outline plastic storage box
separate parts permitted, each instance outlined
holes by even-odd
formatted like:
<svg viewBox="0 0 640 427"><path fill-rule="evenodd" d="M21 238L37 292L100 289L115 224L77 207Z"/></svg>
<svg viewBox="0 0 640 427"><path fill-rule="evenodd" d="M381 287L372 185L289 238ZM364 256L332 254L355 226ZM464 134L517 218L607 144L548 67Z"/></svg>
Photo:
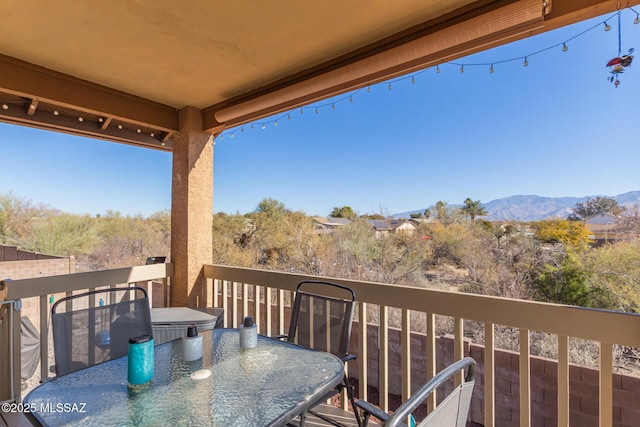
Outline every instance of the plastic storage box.
<svg viewBox="0 0 640 427"><path fill-rule="evenodd" d="M202 308L173 307L169 308L151 308L151 317L154 340L154 344L157 345L179 338L186 335L188 326L193 324L197 326L198 331L210 330L217 327L223 327L224 315L223 309L219 308Z"/></svg>

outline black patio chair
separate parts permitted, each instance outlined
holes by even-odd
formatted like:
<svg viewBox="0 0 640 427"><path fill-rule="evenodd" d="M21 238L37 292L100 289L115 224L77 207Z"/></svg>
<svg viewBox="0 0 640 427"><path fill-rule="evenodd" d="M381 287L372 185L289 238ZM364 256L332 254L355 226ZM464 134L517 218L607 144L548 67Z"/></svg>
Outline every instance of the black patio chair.
<svg viewBox="0 0 640 427"><path fill-rule="evenodd" d="M138 287L118 287L91 291L63 298L57 301L52 308L52 321L56 374L59 376L128 354L128 338L145 334L152 334L152 327L148 297L145 289Z"/></svg>
<svg viewBox="0 0 640 427"><path fill-rule="evenodd" d="M440 426L462 427L466 426L472 393L475 381L476 363L471 357L466 357L444 369L424 385L391 415L363 400L358 400L355 405L363 411L362 427L367 427L369 419L372 416L383 422L385 427L405 426L405 422L414 410L424 402L429 395L460 371L468 370L463 383L453 389L436 408L415 427Z"/></svg>
<svg viewBox="0 0 640 427"><path fill-rule="evenodd" d="M310 348L330 353L340 358L345 363L357 357L348 353L348 347L351 331L355 299L355 294L350 288L335 283L320 281L302 281L297 287L288 334L286 335L287 341ZM356 410L353 388L349 383L348 377L345 375L342 383L318 401L322 402L345 390L354 411L354 416L358 425L360 425L360 416ZM342 426L342 424L312 409L307 412L335 426ZM300 427L305 423L306 413L300 417Z"/></svg>

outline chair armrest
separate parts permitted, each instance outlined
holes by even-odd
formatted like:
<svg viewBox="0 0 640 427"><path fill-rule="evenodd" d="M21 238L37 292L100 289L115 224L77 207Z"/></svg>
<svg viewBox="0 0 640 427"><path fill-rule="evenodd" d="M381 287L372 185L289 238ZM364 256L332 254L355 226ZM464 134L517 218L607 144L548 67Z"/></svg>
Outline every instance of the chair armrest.
<svg viewBox="0 0 640 427"><path fill-rule="evenodd" d="M391 416L374 405L373 405L366 401L362 400L356 400L356 406L363 410L363 411L384 422Z"/></svg>

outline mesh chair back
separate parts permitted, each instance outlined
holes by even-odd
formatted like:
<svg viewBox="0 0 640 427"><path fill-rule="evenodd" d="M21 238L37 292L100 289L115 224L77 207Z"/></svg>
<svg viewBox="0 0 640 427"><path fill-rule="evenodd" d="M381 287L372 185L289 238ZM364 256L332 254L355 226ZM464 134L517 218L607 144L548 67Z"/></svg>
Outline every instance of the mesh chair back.
<svg viewBox="0 0 640 427"><path fill-rule="evenodd" d="M144 334L152 334L152 327L148 297L145 289L137 287L121 287L87 292L62 298L52 306L52 323L56 370L58 377L105 361L123 356L128 353L128 338Z"/></svg>
<svg viewBox="0 0 640 427"><path fill-rule="evenodd" d="M312 281L305 281L298 284L288 336L288 341L307 347L331 353L343 359L347 356L353 315L355 297L352 290L344 286L330 282Z"/></svg>

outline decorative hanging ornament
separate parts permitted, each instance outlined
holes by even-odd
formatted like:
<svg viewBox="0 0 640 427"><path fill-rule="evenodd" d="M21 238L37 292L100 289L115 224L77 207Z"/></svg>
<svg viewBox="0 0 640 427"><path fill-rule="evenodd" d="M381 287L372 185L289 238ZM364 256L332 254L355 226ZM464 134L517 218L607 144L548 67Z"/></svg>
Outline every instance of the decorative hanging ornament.
<svg viewBox="0 0 640 427"><path fill-rule="evenodd" d="M634 53L634 49L630 48L627 55L616 57L612 59L608 62L606 66L610 68L610 75L608 79L611 82L617 87L620 84L619 75L625 72L625 69L630 66L633 60L634 56L630 54Z"/></svg>
<svg viewBox="0 0 640 427"><path fill-rule="evenodd" d="M629 48L627 55L621 55L621 37L620 12L618 12L618 56L610 60L606 65L610 70L610 75L608 78L609 82L613 83L616 88L620 85L619 75L625 72L626 68L630 67L634 57L632 54L634 52L634 48Z"/></svg>

